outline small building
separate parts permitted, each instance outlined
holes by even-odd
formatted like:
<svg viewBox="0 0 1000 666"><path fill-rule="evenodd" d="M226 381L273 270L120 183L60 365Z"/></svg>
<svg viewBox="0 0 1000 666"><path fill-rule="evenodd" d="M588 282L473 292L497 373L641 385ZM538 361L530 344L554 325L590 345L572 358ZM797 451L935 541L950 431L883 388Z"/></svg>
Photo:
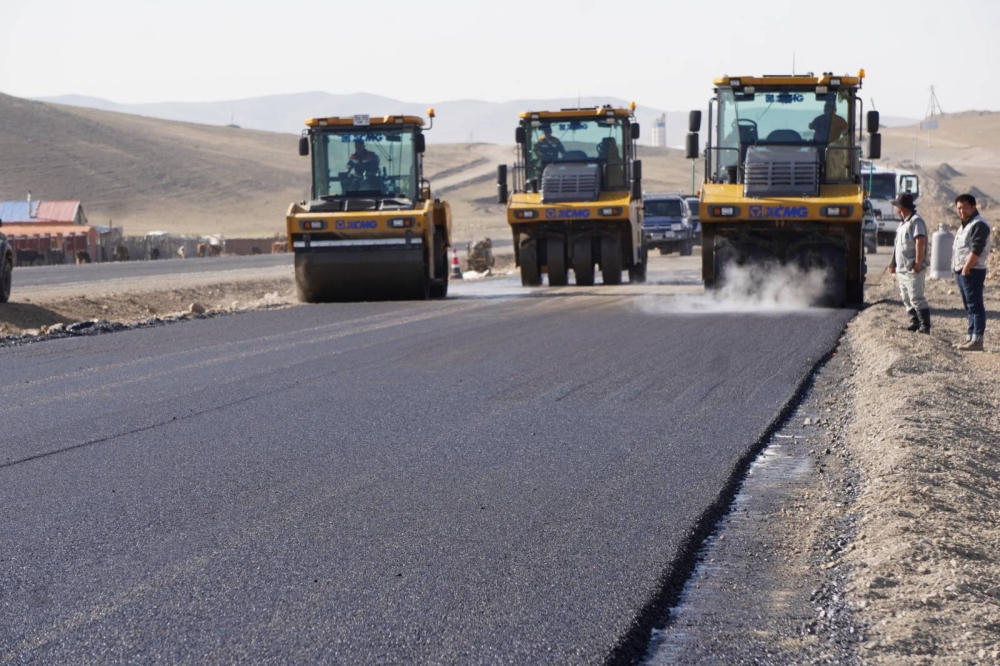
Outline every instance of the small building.
<svg viewBox="0 0 1000 666"><path fill-rule="evenodd" d="M664 113L655 119L652 128L652 145L655 147L665 148L667 145L667 137L666 114Z"/></svg>
<svg viewBox="0 0 1000 666"><path fill-rule="evenodd" d="M17 254L17 264L24 265L43 263L74 263L78 255L85 253L94 261L98 260L99 235L97 229L89 225L81 201L34 201L30 199L23 201L10 201L0 202L0 220L3 224L0 230L5 235Z"/></svg>

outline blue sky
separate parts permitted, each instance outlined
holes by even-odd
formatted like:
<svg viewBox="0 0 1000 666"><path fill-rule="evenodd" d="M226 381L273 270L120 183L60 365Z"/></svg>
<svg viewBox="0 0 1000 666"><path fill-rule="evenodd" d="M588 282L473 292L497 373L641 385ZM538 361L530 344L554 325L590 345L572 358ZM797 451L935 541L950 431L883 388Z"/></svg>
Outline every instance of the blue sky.
<svg viewBox="0 0 1000 666"><path fill-rule="evenodd" d="M954 0L925 8L921 3L841 0L833 5L788 0L720 1L710 3L657 1L539 0L529 3L428 0L237 2L178 0L156 3L115 0L1 0L0 15L0 92L26 98L77 93L125 103L176 101L214 101L318 90L334 93L370 92L415 103L474 98L493 101L597 94L615 96L671 111L705 107L714 76L791 72L794 53L796 71L851 73L866 68L865 98L887 115L923 117L933 84L945 112L975 109L1000 110L1000 87L992 85L991 63L998 59L989 46L1000 34L1000 4L983 0Z"/></svg>

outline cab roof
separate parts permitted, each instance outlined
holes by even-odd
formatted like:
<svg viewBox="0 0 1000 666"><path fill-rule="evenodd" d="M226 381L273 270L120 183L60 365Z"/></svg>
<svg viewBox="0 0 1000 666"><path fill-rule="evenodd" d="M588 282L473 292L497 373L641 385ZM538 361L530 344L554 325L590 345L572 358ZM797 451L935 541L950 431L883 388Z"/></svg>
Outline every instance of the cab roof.
<svg viewBox="0 0 1000 666"><path fill-rule="evenodd" d="M595 107L571 109L564 109L557 111L531 111L519 113L519 117L524 120L545 119L576 118L599 117L629 117L634 114L629 108L617 108L609 106Z"/></svg>
<svg viewBox="0 0 1000 666"><path fill-rule="evenodd" d="M759 86L763 87L780 86L847 86L860 87L866 72L862 68L856 76L838 75L828 72L818 76L811 73L800 75L733 76L726 75L713 81L716 86Z"/></svg>
<svg viewBox="0 0 1000 666"><path fill-rule="evenodd" d="M421 117L401 115L390 115L382 117L370 117L367 124L355 124L355 117L340 117L310 118L305 121L306 126L311 127L364 127L394 125L411 125L421 127L424 125L424 121Z"/></svg>

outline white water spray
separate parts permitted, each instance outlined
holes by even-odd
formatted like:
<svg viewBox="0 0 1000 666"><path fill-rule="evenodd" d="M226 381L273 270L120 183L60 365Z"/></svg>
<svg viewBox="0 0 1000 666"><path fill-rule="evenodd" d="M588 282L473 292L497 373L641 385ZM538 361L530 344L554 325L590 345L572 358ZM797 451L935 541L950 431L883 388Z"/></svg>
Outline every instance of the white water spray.
<svg viewBox="0 0 1000 666"><path fill-rule="evenodd" d="M640 307L643 311L655 314L686 313L776 313L805 310L819 303L829 285L830 276L825 269L802 270L796 266L758 265L738 266L729 264L726 268L724 284L721 288L698 295L681 295L668 300L658 299L645 299L640 301Z"/></svg>

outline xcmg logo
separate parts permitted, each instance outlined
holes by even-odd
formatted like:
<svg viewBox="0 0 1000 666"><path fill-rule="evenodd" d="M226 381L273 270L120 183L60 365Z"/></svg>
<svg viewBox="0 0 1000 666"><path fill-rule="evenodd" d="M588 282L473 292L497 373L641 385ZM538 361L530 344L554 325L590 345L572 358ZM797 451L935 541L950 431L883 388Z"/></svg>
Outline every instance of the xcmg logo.
<svg viewBox="0 0 1000 666"><path fill-rule="evenodd" d="M590 209L546 209L546 219L570 219L589 218L591 214Z"/></svg>
<svg viewBox="0 0 1000 666"><path fill-rule="evenodd" d="M789 219L804 218L808 216L808 209L803 206L798 207L776 206L767 206L753 205L749 207L749 217L753 219Z"/></svg>
<svg viewBox="0 0 1000 666"><path fill-rule="evenodd" d="M373 220L337 220L335 226L336 230L347 230L370 229L377 229L378 225L377 221Z"/></svg>

